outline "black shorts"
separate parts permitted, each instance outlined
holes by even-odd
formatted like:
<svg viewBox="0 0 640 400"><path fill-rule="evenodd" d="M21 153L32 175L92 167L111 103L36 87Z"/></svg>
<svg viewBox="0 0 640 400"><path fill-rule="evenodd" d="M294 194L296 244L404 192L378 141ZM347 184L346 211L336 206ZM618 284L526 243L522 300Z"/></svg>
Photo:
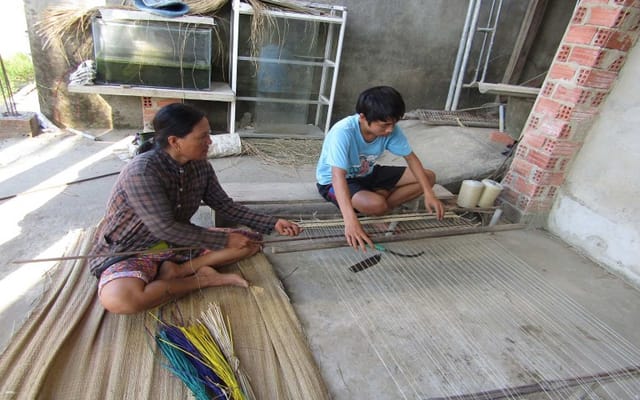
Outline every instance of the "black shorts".
<svg viewBox="0 0 640 400"><path fill-rule="evenodd" d="M394 188L407 168L403 166L387 166L375 165L372 173L364 177L360 177L347 179L347 183L350 193L350 197L362 190L374 191L379 190L390 190ZM332 184L322 185L317 182L317 187L319 192L324 199L331 202L339 207L336 198L333 186Z"/></svg>

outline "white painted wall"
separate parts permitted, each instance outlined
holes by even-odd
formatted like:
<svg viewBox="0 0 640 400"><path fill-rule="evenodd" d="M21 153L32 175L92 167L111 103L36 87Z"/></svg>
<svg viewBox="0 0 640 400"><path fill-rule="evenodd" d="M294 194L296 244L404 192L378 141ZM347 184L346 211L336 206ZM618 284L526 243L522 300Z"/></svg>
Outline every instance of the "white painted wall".
<svg viewBox="0 0 640 400"><path fill-rule="evenodd" d="M570 244L584 251L586 255L627 278L640 286L640 74L640 45L636 44L630 52L617 81L587 135L583 147L577 156L558 195L549 217L548 229Z"/></svg>

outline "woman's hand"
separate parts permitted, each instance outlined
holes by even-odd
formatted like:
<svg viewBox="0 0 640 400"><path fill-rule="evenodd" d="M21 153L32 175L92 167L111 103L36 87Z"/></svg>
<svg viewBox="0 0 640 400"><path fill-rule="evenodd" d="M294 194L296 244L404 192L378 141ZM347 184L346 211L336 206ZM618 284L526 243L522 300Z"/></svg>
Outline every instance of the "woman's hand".
<svg viewBox="0 0 640 400"><path fill-rule="evenodd" d="M279 234L287 236L296 236L303 230L298 225L290 221L283 219L278 219L275 225L275 229Z"/></svg>

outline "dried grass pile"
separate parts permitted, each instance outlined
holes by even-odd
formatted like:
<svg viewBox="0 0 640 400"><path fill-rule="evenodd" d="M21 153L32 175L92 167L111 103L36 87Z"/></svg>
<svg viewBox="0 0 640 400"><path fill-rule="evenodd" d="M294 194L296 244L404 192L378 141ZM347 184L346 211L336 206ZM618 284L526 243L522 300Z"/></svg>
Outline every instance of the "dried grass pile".
<svg viewBox="0 0 640 400"><path fill-rule="evenodd" d="M190 10L188 14L193 15L215 16L220 9L226 4L227 4L228 0L183 0L183 2L187 4Z"/></svg>
<svg viewBox="0 0 640 400"><path fill-rule="evenodd" d="M286 139L280 138L270 139L242 139L242 155L254 156L268 164L295 167L306 165L312 165L316 164L319 157L322 146L322 140L317 139Z"/></svg>

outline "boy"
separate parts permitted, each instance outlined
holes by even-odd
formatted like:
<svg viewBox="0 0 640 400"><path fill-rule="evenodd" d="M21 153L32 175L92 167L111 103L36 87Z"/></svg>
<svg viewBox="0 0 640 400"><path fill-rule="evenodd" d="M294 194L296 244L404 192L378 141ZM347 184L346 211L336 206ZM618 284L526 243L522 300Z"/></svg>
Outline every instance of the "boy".
<svg viewBox="0 0 640 400"><path fill-rule="evenodd" d="M413 152L403 132L396 124L405 113L405 104L399 92L388 86L377 86L366 90L360 94L356 106L356 113L337 122L330 130L325 138L316 170L317 186L320 193L325 199L337 205L344 219L346 240L351 247L366 251L366 245L373 247L373 243L362 227L355 212L371 215L383 215L398 206L424 194L425 206L429 212L435 212L440 220L444 215L444 206L436 197L432 189L436 179L435 172L424 168L421 162ZM405 158L408 167L376 165L376 161L386 150Z"/></svg>

